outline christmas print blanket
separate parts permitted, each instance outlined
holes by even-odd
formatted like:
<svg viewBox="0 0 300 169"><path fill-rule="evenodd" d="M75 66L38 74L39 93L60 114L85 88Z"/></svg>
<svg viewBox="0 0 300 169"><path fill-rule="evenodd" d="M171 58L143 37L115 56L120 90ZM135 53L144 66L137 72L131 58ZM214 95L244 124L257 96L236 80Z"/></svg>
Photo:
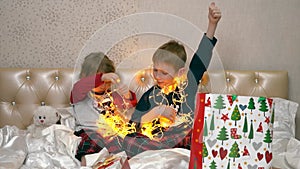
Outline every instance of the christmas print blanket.
<svg viewBox="0 0 300 169"><path fill-rule="evenodd" d="M195 112L195 117L192 141L191 155L189 169L200 168L217 169L268 169L271 167L272 153L271 147L272 139L272 126L274 121L273 100L269 98L218 94L199 94L197 96L197 102Z"/></svg>

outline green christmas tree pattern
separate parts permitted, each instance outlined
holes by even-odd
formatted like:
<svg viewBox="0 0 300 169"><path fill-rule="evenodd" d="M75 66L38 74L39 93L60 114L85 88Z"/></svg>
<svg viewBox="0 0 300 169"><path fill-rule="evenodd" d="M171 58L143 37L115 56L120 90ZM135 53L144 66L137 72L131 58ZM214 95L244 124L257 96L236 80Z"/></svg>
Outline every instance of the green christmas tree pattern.
<svg viewBox="0 0 300 169"><path fill-rule="evenodd" d="M274 124L275 116L275 109L273 109L271 117L271 124Z"/></svg>
<svg viewBox="0 0 300 169"><path fill-rule="evenodd" d="M204 131L203 135L204 137L208 136L207 122L207 117L205 117L204 126Z"/></svg>
<svg viewBox="0 0 300 169"><path fill-rule="evenodd" d="M244 133L244 137L246 137L246 133L248 132L248 124L247 117L247 113L245 113L244 123L243 128L243 130L242 130Z"/></svg>
<svg viewBox="0 0 300 169"><path fill-rule="evenodd" d="M235 141L231 148L230 149L229 157L232 157L233 158L233 162L235 162L235 158L239 158L240 156L239 152L240 150L236 141Z"/></svg>
<svg viewBox="0 0 300 169"><path fill-rule="evenodd" d="M268 110L268 107L266 102L266 98L262 98L262 96L259 101L260 105L260 106L259 110L263 112L264 114L265 117L265 112L269 111Z"/></svg>
<svg viewBox="0 0 300 169"><path fill-rule="evenodd" d="M214 118L214 110L213 112L210 125L210 130L212 134L214 129L215 129Z"/></svg>
<svg viewBox="0 0 300 169"><path fill-rule="evenodd" d="M226 108L223 98L222 94L221 96L220 94L217 98L217 99L215 103L214 108L219 109L219 115L221 110L221 109L225 109Z"/></svg>
<svg viewBox="0 0 300 169"><path fill-rule="evenodd" d="M227 169L230 169L230 158L228 161Z"/></svg>
<svg viewBox="0 0 300 169"><path fill-rule="evenodd" d="M249 99L247 107L249 111L243 112L242 115L237 104L232 111L230 118L231 120L235 121L235 126L237 126L237 122L240 121L243 115L243 127L239 126L242 130L244 134L244 138L248 138L250 143L255 138L254 125L258 122L251 118L252 112L259 106L259 110L264 113L265 118L265 112L269 111L268 103L265 97L260 97L256 103L253 97ZM235 141L231 146L228 156L229 156L228 161L226 168L229 169L231 168L231 159L235 163L236 158L240 158L241 154L238 143ZM209 135L208 128L209 126L209 130L212 131L216 130L215 120L222 119L216 115L212 111L211 117L210 124L207 123L207 117L205 117L204 130L203 136L205 137ZM230 139L228 133L227 128L228 127L224 126L219 129L219 127L217 124L217 129L219 132L216 139L221 141L221 146L226 141ZM226 105L221 94L216 99L213 107L219 110L219 115L221 112L221 110L226 108ZM272 143L272 133L270 129L267 129L263 141L265 143L270 147L270 143ZM203 164L205 159L209 156L209 148L208 150L204 141L202 146L202 158ZM209 169L217 169L217 162L208 160L210 161ZM274 109L272 109L271 116L271 120L268 120L274 125ZM241 110L245 110L242 107ZM251 110L251 115L249 114ZM194 166L195 167L196 163Z"/></svg>
<svg viewBox="0 0 300 169"><path fill-rule="evenodd" d="M223 126L220 131L217 137L217 139L222 141L221 145L222 144L223 146L223 141L224 141L229 139L227 129L226 130L225 126Z"/></svg>
<svg viewBox="0 0 300 169"><path fill-rule="evenodd" d="M266 132L265 136L263 141L266 143L268 143L268 149L270 146L271 141L272 143L272 138L270 130L268 129Z"/></svg>
<svg viewBox="0 0 300 169"><path fill-rule="evenodd" d="M253 98L250 98L248 103L248 107L247 108L251 110L251 114L253 109L254 110L255 109L255 105L254 100Z"/></svg>
<svg viewBox="0 0 300 169"><path fill-rule="evenodd" d="M202 152L203 164L204 162L204 158L208 156L208 152L205 142L203 142L203 147Z"/></svg>
<svg viewBox="0 0 300 169"><path fill-rule="evenodd" d="M249 136L248 134L249 143L251 143L251 141L254 137L254 130L253 126L253 122L251 119L250 129Z"/></svg>
<svg viewBox="0 0 300 169"><path fill-rule="evenodd" d="M240 111L239 110L237 105L235 105L235 107L233 111L231 116L231 120L234 120L235 122L235 127L237 125L237 121L241 119Z"/></svg>
<svg viewBox="0 0 300 169"><path fill-rule="evenodd" d="M210 169L217 169L217 166L215 161L213 160L210 164L209 168L210 166Z"/></svg>

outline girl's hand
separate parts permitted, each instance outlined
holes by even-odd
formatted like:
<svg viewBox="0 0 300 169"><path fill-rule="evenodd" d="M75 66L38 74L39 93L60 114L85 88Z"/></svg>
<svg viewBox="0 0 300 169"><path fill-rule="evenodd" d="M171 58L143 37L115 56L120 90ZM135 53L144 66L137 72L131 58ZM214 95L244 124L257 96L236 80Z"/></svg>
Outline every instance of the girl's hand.
<svg viewBox="0 0 300 169"><path fill-rule="evenodd" d="M104 73L101 78L102 81L106 82L110 82L114 84L116 84L120 82L120 80L119 76L115 73Z"/></svg>
<svg viewBox="0 0 300 169"><path fill-rule="evenodd" d="M130 94L129 89L127 85L123 84L120 83L120 79L119 75L118 75L115 73L104 73L102 76L101 80L105 82L110 82L115 86L112 88L116 89L116 90L119 94L127 99L130 99L131 97L131 92Z"/></svg>
<svg viewBox="0 0 300 169"><path fill-rule="evenodd" d="M127 85L119 83L118 85L117 83L117 92L126 99L131 99L131 97L132 99L131 94Z"/></svg>

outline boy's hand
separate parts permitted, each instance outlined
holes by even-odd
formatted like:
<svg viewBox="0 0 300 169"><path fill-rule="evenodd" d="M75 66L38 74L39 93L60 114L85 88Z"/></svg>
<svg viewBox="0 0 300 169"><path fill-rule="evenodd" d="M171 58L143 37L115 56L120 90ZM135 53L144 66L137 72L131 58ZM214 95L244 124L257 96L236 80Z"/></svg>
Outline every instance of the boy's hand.
<svg viewBox="0 0 300 169"><path fill-rule="evenodd" d="M214 2L212 2L209 7L209 11L208 16L209 22L212 24L217 24L221 18L221 13L220 9L216 6Z"/></svg>
<svg viewBox="0 0 300 169"><path fill-rule="evenodd" d="M158 110L159 116L167 119L171 121L171 123L174 123L176 118L176 114L177 114L176 110L172 107L165 105L160 105Z"/></svg>
<svg viewBox="0 0 300 169"><path fill-rule="evenodd" d="M153 119L158 118L162 118L166 119L171 122L169 123L174 123L176 116L176 110L172 107L165 105L160 105L155 107L143 116L142 117L141 122L144 123L151 122Z"/></svg>
<svg viewBox="0 0 300 169"><path fill-rule="evenodd" d="M209 39L213 39L213 37L214 37L217 26L217 24L221 18L221 13L220 9L216 6L214 2L212 2L209 7L208 17L209 21L209 22L207 30L206 35Z"/></svg>

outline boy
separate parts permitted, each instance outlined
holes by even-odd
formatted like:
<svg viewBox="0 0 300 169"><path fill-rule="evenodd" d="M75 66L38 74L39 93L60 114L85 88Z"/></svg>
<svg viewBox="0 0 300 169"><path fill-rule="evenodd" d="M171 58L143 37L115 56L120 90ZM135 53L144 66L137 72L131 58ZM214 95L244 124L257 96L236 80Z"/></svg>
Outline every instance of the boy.
<svg viewBox="0 0 300 169"><path fill-rule="evenodd" d="M129 134L125 138L123 144L123 148L129 156L133 156L143 151L148 150L177 147L182 147L189 148L191 126L192 127L195 97L198 87L199 81L208 66L212 56L212 50L217 41L214 36L217 25L221 17L221 13L218 7L215 6L215 3L211 3L209 7L209 14L208 12L209 23L207 31L203 37L197 50L192 59L187 74L184 68L187 58L184 46L175 41L170 41L158 48L154 54L152 59L153 63L153 76L157 84L149 89L140 99L132 116L131 122L136 124L138 133Z"/></svg>

